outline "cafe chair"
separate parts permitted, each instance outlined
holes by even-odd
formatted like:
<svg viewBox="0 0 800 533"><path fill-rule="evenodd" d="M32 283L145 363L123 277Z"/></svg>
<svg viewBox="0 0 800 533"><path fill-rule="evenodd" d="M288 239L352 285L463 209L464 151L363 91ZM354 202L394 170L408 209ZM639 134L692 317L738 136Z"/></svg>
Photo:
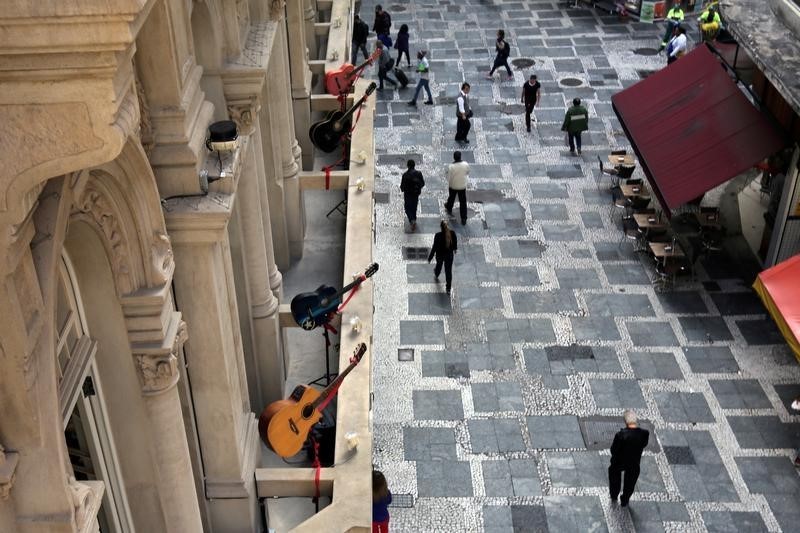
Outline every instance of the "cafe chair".
<svg viewBox="0 0 800 533"><path fill-rule="evenodd" d="M634 251L642 251L643 249L641 245L643 237L643 233L633 218L622 219L623 228L623 232L617 247L621 250L624 242L629 241L633 243Z"/></svg>
<svg viewBox="0 0 800 533"><path fill-rule="evenodd" d="M600 188L600 183L605 175L609 176L612 187L618 186L619 184L618 170L615 168L611 168L604 165L603 161L599 155L597 157L599 164L600 172L596 181L596 185L599 192Z"/></svg>
<svg viewBox="0 0 800 533"><path fill-rule="evenodd" d="M656 277L654 281L654 288L659 292L664 292L674 289L678 277L690 275L692 270L687 260L683 258L667 258L663 261L656 261L655 271Z"/></svg>
<svg viewBox="0 0 800 533"><path fill-rule="evenodd" d="M699 216L700 222L702 226L716 226L720 224L720 213L718 207L700 207Z"/></svg>
<svg viewBox="0 0 800 533"><path fill-rule="evenodd" d="M624 179L629 180L633 174L635 170L636 166L634 165L617 165L615 168L620 179Z"/></svg>
<svg viewBox="0 0 800 533"><path fill-rule="evenodd" d="M622 220L629 218L628 213L631 203L629 199L625 197L619 186L616 186L611 189L612 195L612 204L609 215L612 222L614 222L615 213L622 212Z"/></svg>

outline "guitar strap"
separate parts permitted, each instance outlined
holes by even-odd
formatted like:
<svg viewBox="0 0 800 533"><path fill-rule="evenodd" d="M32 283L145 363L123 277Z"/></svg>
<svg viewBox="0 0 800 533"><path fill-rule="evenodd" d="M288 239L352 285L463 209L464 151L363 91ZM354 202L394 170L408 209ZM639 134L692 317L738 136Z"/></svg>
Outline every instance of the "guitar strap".
<svg viewBox="0 0 800 533"><path fill-rule="evenodd" d="M361 283L353 287L350 291L347 297L339 307L337 310L338 313L341 313L344 308L349 302L357 291L362 283L368 278L362 273L359 277Z"/></svg>
<svg viewBox="0 0 800 533"><path fill-rule="evenodd" d="M319 512L320 485L321 469L321 464L319 458L319 444L313 436L310 437L313 448L314 456L312 466L315 470L315 475L314 479L315 487L315 494L311 501L315 504L315 512Z"/></svg>

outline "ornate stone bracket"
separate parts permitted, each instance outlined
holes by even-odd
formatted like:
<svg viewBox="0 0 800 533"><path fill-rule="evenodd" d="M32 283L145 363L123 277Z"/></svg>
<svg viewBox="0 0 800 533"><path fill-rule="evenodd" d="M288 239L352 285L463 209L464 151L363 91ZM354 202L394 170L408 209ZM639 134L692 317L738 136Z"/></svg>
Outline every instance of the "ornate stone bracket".
<svg viewBox="0 0 800 533"><path fill-rule="evenodd" d="M171 281L174 268L174 257L170 240L166 233L157 230L154 234L153 241L151 245L151 261L153 270L152 277L154 283L167 283Z"/></svg>
<svg viewBox="0 0 800 533"><path fill-rule="evenodd" d="M259 101L255 96L251 96L248 101L240 102L234 102L228 105L228 110L230 117L237 124L240 135L248 135L252 134L255 128L255 120L260 110L261 106Z"/></svg>
<svg viewBox="0 0 800 533"><path fill-rule="evenodd" d="M15 472L19 459L19 454L16 452L6 452L1 444L0 447L0 500L6 500L9 495L15 479Z"/></svg>
<svg viewBox="0 0 800 533"><path fill-rule="evenodd" d="M279 21L283 15L284 11L285 1L283 0L271 0L269 4L269 15L271 20L275 21Z"/></svg>
<svg viewBox="0 0 800 533"><path fill-rule="evenodd" d="M164 392L176 385L180 377L177 354L188 338L188 330L185 322L180 319L171 346L168 350L155 350L149 353L140 353L135 356L143 395L156 395Z"/></svg>

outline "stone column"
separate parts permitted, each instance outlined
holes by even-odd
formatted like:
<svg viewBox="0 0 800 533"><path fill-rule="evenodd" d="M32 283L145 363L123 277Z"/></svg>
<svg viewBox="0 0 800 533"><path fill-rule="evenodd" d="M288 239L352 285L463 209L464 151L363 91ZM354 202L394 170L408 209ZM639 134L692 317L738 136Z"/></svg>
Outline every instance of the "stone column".
<svg viewBox="0 0 800 533"><path fill-rule="evenodd" d="M299 186L299 171L298 158L300 149L296 138L293 117L291 116L292 102L290 91L286 28L284 24L279 24L273 50L274 58L270 63L269 79L271 92L277 103L275 107L277 123L285 125L280 136L281 159L283 167L284 199L287 233L291 260L301 259L303 253L304 227L304 220L301 196Z"/></svg>
<svg viewBox="0 0 800 533"><path fill-rule="evenodd" d="M208 197L200 199L181 199L171 201L165 210L167 228L172 240L175 260L174 283L176 302L191 329L185 352L192 389L200 445L203 452L204 476L212 527L216 531L250 531L258 529L260 522L253 475L260 446L255 417L249 410L247 387L240 374L244 364L238 317L232 280L233 274L226 226L231 215L233 196L228 194L210 193Z"/></svg>
<svg viewBox="0 0 800 533"><path fill-rule="evenodd" d="M287 3L287 16L286 23L289 40L289 61L295 131L307 132L311 124L310 96L311 92L311 74L308 64L307 42L310 38L306 33L302 0L294 0ZM313 168L314 151L309 136L301 133L299 140L302 151L302 164L299 160L300 153L298 153L298 163L302 169L309 170Z"/></svg>
<svg viewBox="0 0 800 533"><path fill-rule="evenodd" d="M182 419L181 405L176 386L180 376L178 368L178 354L187 338L187 328L179 313L173 312L165 342L158 348L149 348L133 343L132 348L139 375L145 407L147 411L155 454L156 473L158 477L158 490L167 531L202 532L200 512L195 490L186 434Z"/></svg>
<svg viewBox="0 0 800 533"><path fill-rule="evenodd" d="M316 0L301 0L303 5L303 16L305 27L305 32L309 58L314 59L318 59L318 41L314 29L314 25L317 19L317 4Z"/></svg>
<svg viewBox="0 0 800 533"><path fill-rule="evenodd" d="M263 224L269 223L269 206L261 204L261 192L258 185L264 180L262 163L259 168L256 146L260 149L260 143L248 141L244 157L243 170L238 189L238 197L242 236L242 246L244 257L256 362L262 407L275 400L283 398L284 372L278 313L279 301L272 292L270 285L270 266L276 271L271 243L270 227ZM240 131L251 134L251 141L261 140L252 138L255 129L251 123L240 125ZM268 249L266 243L271 244Z"/></svg>

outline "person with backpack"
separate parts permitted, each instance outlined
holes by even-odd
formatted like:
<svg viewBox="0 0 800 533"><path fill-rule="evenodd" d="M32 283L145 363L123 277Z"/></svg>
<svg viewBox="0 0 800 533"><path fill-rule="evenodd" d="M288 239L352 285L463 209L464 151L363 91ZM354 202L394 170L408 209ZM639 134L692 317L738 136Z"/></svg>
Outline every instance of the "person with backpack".
<svg viewBox="0 0 800 533"><path fill-rule="evenodd" d="M433 103L432 96L429 84L429 62L427 58L427 53L425 50L417 51L417 56L418 62L417 67L418 81L416 89L412 100L408 102L408 105L416 106L416 101L422 89L424 88L427 94L428 98L424 103L426 105L432 105Z"/></svg>
<svg viewBox="0 0 800 533"><path fill-rule="evenodd" d="M351 64L355 65L359 51L361 51L365 60L367 60L369 56L367 48L367 42L369 31L368 26L357 13L354 17L354 21L351 48Z"/></svg>
<svg viewBox="0 0 800 533"><path fill-rule="evenodd" d="M398 50L398 56L395 64L397 68L400 68L402 56L406 55L408 69L411 67L409 51L409 29L406 24L402 24L399 30L393 47Z"/></svg>
<svg viewBox="0 0 800 533"><path fill-rule="evenodd" d="M389 13L383 10L382 6L379 4L375 6L375 18L372 30L376 33L378 39L382 41L387 47L392 47L392 42L389 34L391 26L391 17Z"/></svg>
<svg viewBox="0 0 800 533"><path fill-rule="evenodd" d="M378 40L376 43L376 49L380 52L378 60L378 74L379 84L378 91L383 91L384 87L384 80L396 87L399 84L394 80L388 77L388 74L392 69L394 65L394 60L390 55L388 49L387 51L382 41Z"/></svg>
<svg viewBox="0 0 800 533"><path fill-rule="evenodd" d="M435 256L436 262L434 270L435 279L438 281L443 266L444 266L446 282L446 292L450 295L452 283L452 267L454 256L458 249L457 242L457 237L454 231L449 228L447 221L443 220L439 223L441 231L435 234L433 244L428 259L429 264Z"/></svg>
<svg viewBox="0 0 800 533"><path fill-rule="evenodd" d="M496 50L496 56L492 68L488 74L486 79L493 79L493 74L496 69L502 66L504 66L507 72L508 80L513 77L511 68L508 64L508 60L510 53L510 45L504 40L505 34L503 29L497 31Z"/></svg>
<svg viewBox="0 0 800 533"><path fill-rule="evenodd" d="M404 195L404 207L405 213L409 221L411 232L415 232L417 228L416 218L419 197L425 185L425 181L421 172L415 169L415 162L412 158L407 161L407 170L402 176L400 185L400 189Z"/></svg>

